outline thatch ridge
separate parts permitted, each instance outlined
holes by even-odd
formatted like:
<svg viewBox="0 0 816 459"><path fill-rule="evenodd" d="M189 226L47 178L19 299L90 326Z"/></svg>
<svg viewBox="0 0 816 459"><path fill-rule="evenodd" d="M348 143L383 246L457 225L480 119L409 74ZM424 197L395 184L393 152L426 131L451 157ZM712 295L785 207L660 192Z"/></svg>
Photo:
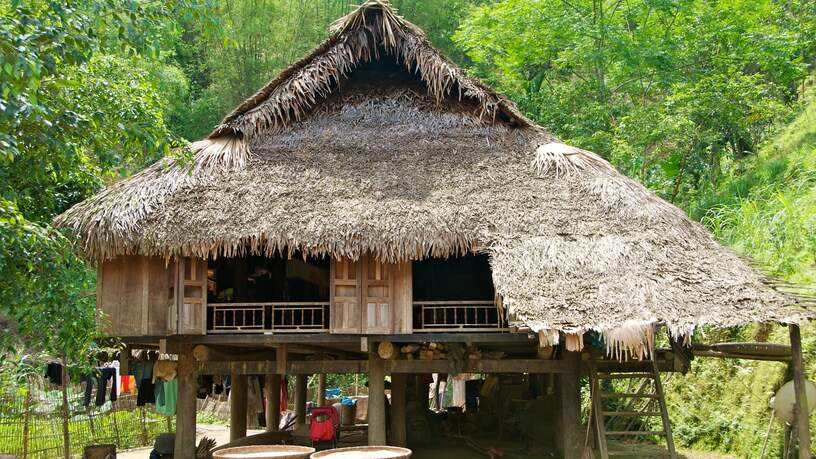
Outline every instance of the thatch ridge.
<svg viewBox="0 0 816 459"><path fill-rule="evenodd" d="M409 71L416 72L425 83L429 92L438 103L457 90L456 98L472 98L479 103L479 118L491 121L501 113L520 126L530 127L535 125L521 113L510 100L472 77L444 56L427 40L423 31L397 14L386 0L367 0L354 11L334 23L331 29L332 35L308 55L289 67L225 117L208 137L214 138L226 135L253 136L265 130L277 131L302 118L317 102L331 93L332 87L357 66L378 58L381 51L397 57Z"/></svg>

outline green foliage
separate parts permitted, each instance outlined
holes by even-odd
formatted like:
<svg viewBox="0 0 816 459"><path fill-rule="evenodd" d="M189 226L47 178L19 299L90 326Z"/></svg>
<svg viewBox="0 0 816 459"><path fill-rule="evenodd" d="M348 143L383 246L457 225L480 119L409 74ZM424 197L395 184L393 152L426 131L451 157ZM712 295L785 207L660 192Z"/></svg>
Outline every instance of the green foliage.
<svg viewBox="0 0 816 459"><path fill-rule="evenodd" d="M816 285L816 100L811 93L805 108L798 117L768 142L757 156L729 165L717 189L700 200L698 207L700 212L706 211L704 221L720 239L765 265L775 274L797 284L808 286ZM755 457L759 455L771 415L768 400L782 383L790 379L785 365L770 362L726 361L712 359L695 361L692 373L669 384L669 401L677 437L682 444L699 448L731 452L747 457ZM803 345L807 370L811 380L815 377L816 340L814 327L808 323L803 329ZM757 327L746 327L729 336L708 335L701 338L708 341L725 340L751 341L765 338L767 331ZM781 453L782 426L775 421L769 442L768 457L779 457ZM769 341L786 344L788 339L786 327L777 327L770 332Z"/></svg>
<svg viewBox="0 0 816 459"><path fill-rule="evenodd" d="M55 214L96 192L105 183L121 177L168 153L175 141L165 123L170 91L178 91L187 80L164 78L173 73L163 66L162 44L176 39L175 15L183 11L197 11L195 4L156 1L98 0L57 1L35 0L24 2L0 1L0 198L0 310L3 358L17 359L24 352L36 357L42 352L81 364L98 339L94 302L94 275L74 253L68 240L48 225ZM164 69L165 73L150 73L153 68ZM172 80L178 84L166 90Z"/></svg>
<svg viewBox="0 0 816 459"><path fill-rule="evenodd" d="M807 74L814 43L812 31L805 31L800 24L814 23L816 8L812 2L738 1L615 1L585 0L569 2L506 0L476 8L455 34L454 40L473 61L476 72L512 96L524 110L557 135L574 144L596 151L611 160L624 172L644 182L670 200L689 208L702 192L717 184L724 162L754 154L765 135L788 111L787 105L798 96L797 89Z"/></svg>

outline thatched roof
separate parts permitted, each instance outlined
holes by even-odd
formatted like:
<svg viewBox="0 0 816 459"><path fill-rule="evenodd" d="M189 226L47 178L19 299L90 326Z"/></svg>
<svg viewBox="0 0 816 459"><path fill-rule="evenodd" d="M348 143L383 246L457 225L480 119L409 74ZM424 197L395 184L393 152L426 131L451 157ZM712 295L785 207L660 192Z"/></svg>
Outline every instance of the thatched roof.
<svg viewBox="0 0 816 459"><path fill-rule="evenodd" d="M101 259L122 254L213 257L250 253L271 254L299 250L306 254L357 257L366 253L391 261L483 251L490 255L496 289L514 323L557 338L556 330L571 333L574 348L576 333L590 329L604 331L612 344L638 342L653 323L664 322L679 337L701 324L728 326L757 321L792 322L810 316L795 299L768 287L764 278L679 210L591 153L562 144L524 117L507 99L468 76L429 45L421 31L398 16L382 1L372 0L338 22L331 37L226 117L207 139L193 144L194 160L189 165L169 158L73 207L57 219L58 225L75 230L88 257Z"/></svg>

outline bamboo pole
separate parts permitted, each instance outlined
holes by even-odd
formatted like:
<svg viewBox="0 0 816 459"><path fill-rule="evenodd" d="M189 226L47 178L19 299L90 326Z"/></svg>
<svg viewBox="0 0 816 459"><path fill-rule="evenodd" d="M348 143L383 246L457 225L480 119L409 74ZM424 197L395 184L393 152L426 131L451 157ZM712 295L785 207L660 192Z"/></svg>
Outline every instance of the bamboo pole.
<svg viewBox="0 0 816 459"><path fill-rule="evenodd" d="M67 362L65 357L63 355L62 362L62 382L61 387L62 393L63 441L63 455L64 459L71 459L70 449L69 414L68 397L68 381Z"/></svg>
<svg viewBox="0 0 816 459"><path fill-rule="evenodd" d="M790 324L789 329L791 346L795 393L795 402L794 409L797 431L799 439L799 455L800 459L811 459L811 437L809 427L809 420L808 405L805 382L804 365L802 357L800 327L795 324Z"/></svg>
<svg viewBox="0 0 816 459"><path fill-rule="evenodd" d="M28 459L29 428L32 394L33 390L29 380L28 389L25 400L25 408L23 430L22 459Z"/></svg>

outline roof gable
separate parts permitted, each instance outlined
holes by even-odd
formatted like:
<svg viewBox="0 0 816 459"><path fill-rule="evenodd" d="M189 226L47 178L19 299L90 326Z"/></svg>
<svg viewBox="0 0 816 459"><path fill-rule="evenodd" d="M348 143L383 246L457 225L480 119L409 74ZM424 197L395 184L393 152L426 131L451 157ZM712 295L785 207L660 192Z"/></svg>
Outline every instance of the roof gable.
<svg viewBox="0 0 816 459"><path fill-rule="evenodd" d="M306 116L314 106L333 92L341 81L362 65L388 56L400 63L405 71L416 75L423 81L430 96L439 104L446 98L469 99L476 102L475 116L488 123L500 119L515 125L529 127L535 125L520 113L511 101L470 76L444 56L430 44L422 30L396 14L386 0L368 0L351 13L335 22L331 28L331 36L308 55L286 69L224 118L209 136L210 139L233 135L250 138L262 133L280 131Z"/></svg>

